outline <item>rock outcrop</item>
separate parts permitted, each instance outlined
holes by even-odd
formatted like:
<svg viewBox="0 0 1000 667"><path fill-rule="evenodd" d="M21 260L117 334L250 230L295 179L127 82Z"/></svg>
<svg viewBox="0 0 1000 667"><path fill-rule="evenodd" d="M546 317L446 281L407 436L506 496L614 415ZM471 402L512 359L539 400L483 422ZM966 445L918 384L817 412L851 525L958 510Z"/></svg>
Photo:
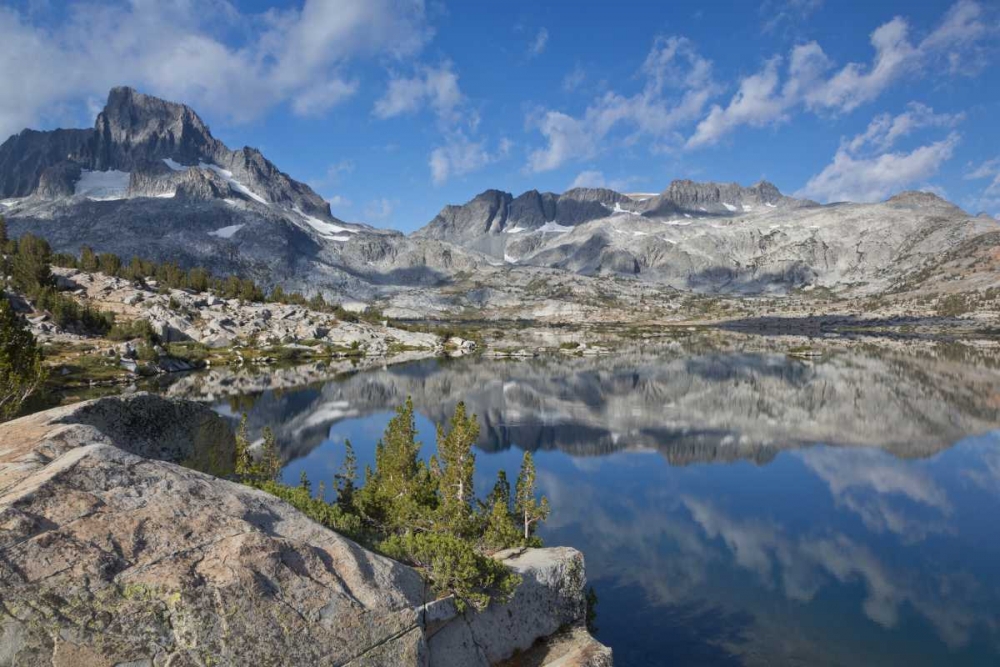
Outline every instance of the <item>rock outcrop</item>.
<svg viewBox="0 0 1000 667"><path fill-rule="evenodd" d="M457 621L448 599L433 603L428 614L425 583L415 570L375 554L309 520L292 507L270 495L191 468L223 473L232 457L233 436L220 417L201 405L140 394L124 398L109 398L51 410L0 425L0 665L88 667L122 665L449 665L450 651L434 651L432 629L443 633ZM489 624L487 616L471 621L490 626L484 650L499 661L553 629L539 615L575 623L582 599L582 560L573 550L531 550L513 563L529 583L508 610L532 619L538 632ZM577 578L558 578L571 570Z"/></svg>

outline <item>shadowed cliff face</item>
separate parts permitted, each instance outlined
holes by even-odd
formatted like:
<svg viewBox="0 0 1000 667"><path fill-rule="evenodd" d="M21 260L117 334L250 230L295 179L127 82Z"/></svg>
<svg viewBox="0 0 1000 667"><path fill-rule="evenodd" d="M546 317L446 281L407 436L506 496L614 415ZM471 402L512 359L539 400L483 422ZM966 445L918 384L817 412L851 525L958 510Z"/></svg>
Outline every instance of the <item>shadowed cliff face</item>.
<svg viewBox="0 0 1000 667"><path fill-rule="evenodd" d="M766 464L781 450L815 444L884 449L902 458L926 457L969 435L1000 426L1000 373L985 367L981 358L948 359L940 348L926 347L918 354L878 348L835 350L816 361L797 360L777 351L739 352L686 350L678 344L655 348L631 347L605 358L546 357L520 362L474 358L443 362L434 360L363 372L295 390L261 391L239 403L234 413L248 409L252 426L274 426L288 459L303 456L324 441L332 423L394 409L411 395L418 411L435 423L444 423L460 399L479 417L482 428L478 446L486 452L516 447L531 450L557 450L578 456L595 456L620 451L657 451L673 464L743 460ZM223 372L213 378L191 377L169 387L170 394L204 399L226 394L224 387L235 382Z"/></svg>

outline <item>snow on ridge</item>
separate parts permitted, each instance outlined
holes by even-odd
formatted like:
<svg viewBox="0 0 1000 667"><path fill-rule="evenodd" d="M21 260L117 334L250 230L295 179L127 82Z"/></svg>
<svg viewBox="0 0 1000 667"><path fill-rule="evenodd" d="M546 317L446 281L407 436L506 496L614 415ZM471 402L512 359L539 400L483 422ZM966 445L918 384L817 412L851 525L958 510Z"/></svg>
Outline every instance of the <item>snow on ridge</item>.
<svg viewBox="0 0 1000 667"><path fill-rule="evenodd" d="M81 170L81 176L75 185L74 196L85 196L89 199L99 201L108 201L125 199L129 184L130 173L115 170L101 171Z"/></svg>
<svg viewBox="0 0 1000 667"><path fill-rule="evenodd" d="M546 223L541 227L536 230L536 231L544 233L564 233L572 231L573 227L569 226L565 226L551 221Z"/></svg>
<svg viewBox="0 0 1000 667"><path fill-rule="evenodd" d="M291 209L304 220L308 226L326 238L336 241L343 242L349 240L351 236L346 236L343 234L356 234L358 230L344 227L328 222L307 214L297 207Z"/></svg>
<svg viewBox="0 0 1000 667"><path fill-rule="evenodd" d="M246 225L244 224L239 224L235 225L227 226L208 233L208 235L224 239L230 239Z"/></svg>
<svg viewBox="0 0 1000 667"><path fill-rule="evenodd" d="M639 215L639 213L634 211L629 210L621 208L620 202L615 202L614 208L611 210L615 213L623 213L633 215Z"/></svg>
<svg viewBox="0 0 1000 667"><path fill-rule="evenodd" d="M216 165L202 162L199 162L199 168L212 170L226 180L231 187L238 192L249 197L258 202L266 205L270 204L267 200L249 189L246 185L235 179L231 171L226 170Z"/></svg>

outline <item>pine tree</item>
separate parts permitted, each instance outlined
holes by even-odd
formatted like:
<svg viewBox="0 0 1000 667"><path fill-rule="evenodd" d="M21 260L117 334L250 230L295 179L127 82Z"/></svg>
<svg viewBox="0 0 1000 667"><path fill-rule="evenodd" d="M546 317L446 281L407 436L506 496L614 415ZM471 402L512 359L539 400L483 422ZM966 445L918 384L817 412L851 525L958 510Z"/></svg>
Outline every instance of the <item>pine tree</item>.
<svg viewBox="0 0 1000 667"><path fill-rule="evenodd" d="M371 519L394 531L408 531L427 519L429 510L436 506L435 485L426 465L419 460L420 444L417 440L412 401L409 397L390 421L382 437L376 445L374 471L367 471L363 492L357 495L361 511Z"/></svg>
<svg viewBox="0 0 1000 667"><path fill-rule="evenodd" d="M303 470L300 474L300 482L299 487L303 490L309 495L311 496L312 492L311 482L310 481L307 473Z"/></svg>
<svg viewBox="0 0 1000 667"><path fill-rule="evenodd" d="M8 229L6 220L4 216L0 216L0 252L3 248L7 244L9 240L8 233Z"/></svg>
<svg viewBox="0 0 1000 667"><path fill-rule="evenodd" d="M16 415L22 404L37 388L44 381L45 375L42 365L42 355L34 338L21 319L14 311L6 296L0 291L0 422L5 421Z"/></svg>
<svg viewBox="0 0 1000 667"><path fill-rule="evenodd" d="M510 512L510 486L504 470L500 470L494 487L487 499L485 506L486 511L482 542L486 549L493 550L498 550L516 545L520 542L520 534L517 526Z"/></svg>
<svg viewBox="0 0 1000 667"><path fill-rule="evenodd" d="M475 416L467 417L464 402L458 402L447 432L439 424L437 435L438 456L437 460L441 470L439 482L440 508L444 523L454 535L463 535L469 532L472 527L473 502L474 498L473 480L475 464L475 455L472 448L479 434L479 427Z"/></svg>
<svg viewBox="0 0 1000 667"><path fill-rule="evenodd" d="M241 418L235 437L235 472L238 478L242 480L248 479L253 476L254 470L253 460L250 453L250 443L248 435L247 422L247 415L244 413Z"/></svg>
<svg viewBox="0 0 1000 667"><path fill-rule="evenodd" d="M97 271L99 264L97 256L91 247L85 245L81 247L80 265L82 270L90 272Z"/></svg>
<svg viewBox="0 0 1000 667"><path fill-rule="evenodd" d="M26 294L35 294L41 289L54 286L55 282L51 272L51 249L47 241L30 234L26 234L19 239L17 246L17 251L11 261L12 283Z"/></svg>
<svg viewBox="0 0 1000 667"><path fill-rule="evenodd" d="M339 471L334 478L334 487L337 494L337 505L346 511L352 511L354 507L355 481L357 473L357 466L356 457L350 440L346 440L344 459Z"/></svg>
<svg viewBox="0 0 1000 667"><path fill-rule="evenodd" d="M262 452L260 466L262 478L266 481L275 481L279 479L281 468L281 461L279 449L277 445L275 437L270 427L265 427L262 432L263 439Z"/></svg>
<svg viewBox="0 0 1000 667"><path fill-rule="evenodd" d="M536 501L536 471L532 456L529 451L525 451L516 486L515 511L523 530L523 539L527 542L531 539L537 523L546 519L549 513L549 504L547 498L542 497L540 501Z"/></svg>

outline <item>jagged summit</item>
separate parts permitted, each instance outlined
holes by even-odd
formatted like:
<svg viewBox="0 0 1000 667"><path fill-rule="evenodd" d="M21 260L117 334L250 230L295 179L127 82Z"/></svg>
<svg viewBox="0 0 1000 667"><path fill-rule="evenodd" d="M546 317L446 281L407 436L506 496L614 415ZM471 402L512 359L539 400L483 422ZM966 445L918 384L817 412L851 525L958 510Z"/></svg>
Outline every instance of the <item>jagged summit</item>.
<svg viewBox="0 0 1000 667"><path fill-rule="evenodd" d="M0 144L0 199L33 196L48 198L80 196L106 200L134 197L170 197L244 200L248 204L270 204L332 219L328 204L306 185L288 177L253 147L231 150L213 136L207 125L191 107L147 95L128 87L115 87L110 91L106 105L96 118L94 129L39 131L26 130Z"/></svg>

